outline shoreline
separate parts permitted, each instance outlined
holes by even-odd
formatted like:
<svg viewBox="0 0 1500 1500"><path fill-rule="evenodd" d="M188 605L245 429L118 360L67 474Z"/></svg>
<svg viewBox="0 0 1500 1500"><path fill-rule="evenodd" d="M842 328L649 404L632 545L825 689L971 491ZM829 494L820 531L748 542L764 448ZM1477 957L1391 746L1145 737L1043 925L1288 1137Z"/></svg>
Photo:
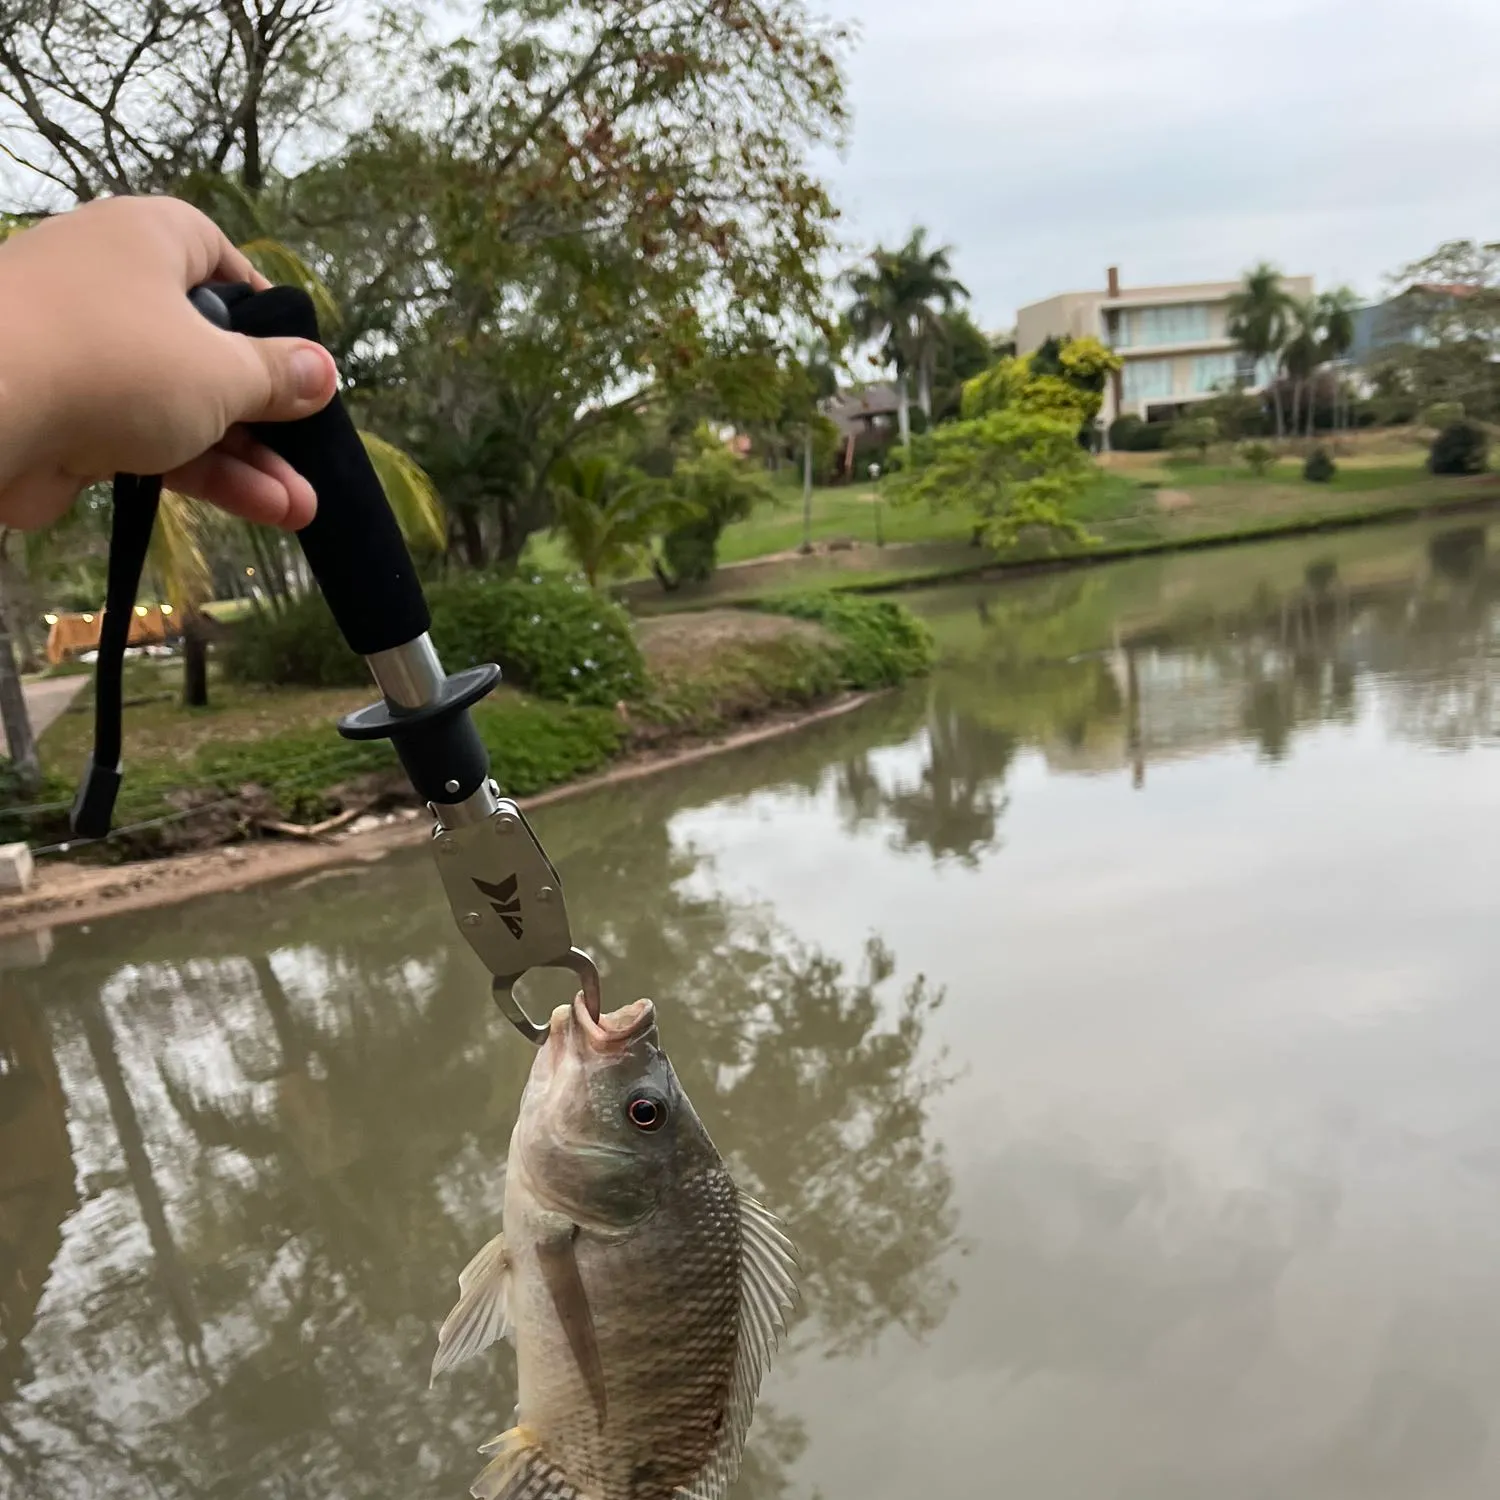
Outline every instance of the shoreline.
<svg viewBox="0 0 1500 1500"><path fill-rule="evenodd" d="M852 585L845 591L870 595L895 593L960 581L1001 581L1076 568L1085 568L1141 557L1208 550L1235 545L1273 541L1388 524L1397 524L1485 510L1500 510L1500 491L1489 495L1432 503L1417 503L1345 512L1186 537L1101 545L1097 548L1055 556L1013 560L989 560L967 568L862 586Z"/></svg>
<svg viewBox="0 0 1500 1500"><path fill-rule="evenodd" d="M1144 557L1184 553L1416 521L1500 509L1500 485L1486 494L1444 500L1368 506L1309 517L1294 517L1178 537L1101 544L1093 549L1013 559L988 557L953 566L892 577L887 572L863 582L856 573L847 581L823 581L819 585L839 593L864 596L890 595L962 582L989 581L1000 582ZM714 595L690 596L683 609L752 608L764 594ZM759 558L729 565L720 572L763 565L767 559ZM923 543L900 543L886 549L888 555L928 545ZM1492 473L1473 478L1500 482L1500 474Z"/></svg>
<svg viewBox="0 0 1500 1500"><path fill-rule="evenodd" d="M107 867L62 860L39 865L36 881L25 894L0 896L0 942L43 929L86 923L125 913L174 905L201 895L220 894L299 875L310 879L339 866L373 862L396 850L417 846L431 838L431 819L420 809L404 808L379 827L313 841L259 840ZM643 752L613 764L608 769L517 800L526 812L582 794L634 781L787 735L853 711L882 695L879 691L847 694L815 709L771 715L749 728L673 750Z"/></svg>

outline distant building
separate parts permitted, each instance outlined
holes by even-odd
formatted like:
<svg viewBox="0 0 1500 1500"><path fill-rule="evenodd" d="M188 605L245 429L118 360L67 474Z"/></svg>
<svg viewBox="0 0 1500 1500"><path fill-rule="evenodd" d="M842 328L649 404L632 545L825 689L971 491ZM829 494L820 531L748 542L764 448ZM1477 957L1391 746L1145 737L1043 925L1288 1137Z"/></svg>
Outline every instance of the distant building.
<svg viewBox="0 0 1500 1500"><path fill-rule="evenodd" d="M860 437L876 431L895 430L898 422L899 402L894 385L876 384L859 389L841 391L822 404L824 414L830 418L838 429L841 438Z"/></svg>
<svg viewBox="0 0 1500 1500"><path fill-rule="evenodd" d="M823 413L833 422L838 431L837 467L842 477L853 478L861 454L870 451L883 452L899 425L899 400L895 387L888 384L876 384L857 389L841 391L822 404Z"/></svg>
<svg viewBox="0 0 1500 1500"><path fill-rule="evenodd" d="M1018 309L1016 345L1020 354L1031 353L1052 336L1097 337L1124 360L1107 388L1100 421L1106 426L1122 413L1133 413L1147 420L1169 419L1226 388L1264 389L1272 373L1268 361L1253 369L1228 334L1228 301L1242 284L1238 281L1123 288L1116 267L1109 268L1104 289L1061 294ZM1284 277L1285 290L1300 298L1313 294L1312 276Z"/></svg>
<svg viewBox="0 0 1500 1500"><path fill-rule="evenodd" d="M1361 365L1394 348L1420 346L1435 339L1427 325L1444 302L1473 295L1475 288L1464 284L1415 283L1385 301L1356 309L1354 317L1354 339L1348 357L1352 364Z"/></svg>

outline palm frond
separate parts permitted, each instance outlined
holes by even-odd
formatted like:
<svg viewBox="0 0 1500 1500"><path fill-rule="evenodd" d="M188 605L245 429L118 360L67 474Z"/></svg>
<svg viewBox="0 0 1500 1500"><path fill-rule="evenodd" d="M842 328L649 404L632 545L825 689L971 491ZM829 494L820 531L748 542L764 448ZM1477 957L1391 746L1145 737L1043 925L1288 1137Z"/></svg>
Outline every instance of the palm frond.
<svg viewBox="0 0 1500 1500"><path fill-rule="evenodd" d="M194 610L210 598L212 590L212 575L207 553L207 545L212 530L220 524L219 513L171 490L164 489L147 559L173 607L187 612Z"/></svg>
<svg viewBox="0 0 1500 1500"><path fill-rule="evenodd" d="M311 297L321 325L325 327L342 325L342 315L335 300L322 280L303 258L283 242L263 236L243 244L239 248L255 267L272 282L298 286Z"/></svg>
<svg viewBox="0 0 1500 1500"><path fill-rule="evenodd" d="M410 541L429 541L441 548L446 539L446 523L442 501L430 476L410 455L371 432L361 430L359 434L403 535Z"/></svg>

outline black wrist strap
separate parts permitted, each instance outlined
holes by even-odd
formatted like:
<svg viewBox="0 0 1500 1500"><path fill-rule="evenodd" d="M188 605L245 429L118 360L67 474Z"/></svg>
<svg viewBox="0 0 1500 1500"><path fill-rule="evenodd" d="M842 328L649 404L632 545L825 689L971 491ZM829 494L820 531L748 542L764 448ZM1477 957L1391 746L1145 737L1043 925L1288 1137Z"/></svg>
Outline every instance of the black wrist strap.
<svg viewBox="0 0 1500 1500"><path fill-rule="evenodd" d="M94 749L72 806L70 821L75 836L100 839L109 834L114 806L122 780L123 665L140 582L158 510L162 483L160 476L141 477L122 473L115 476L105 607L100 630L95 676Z"/></svg>

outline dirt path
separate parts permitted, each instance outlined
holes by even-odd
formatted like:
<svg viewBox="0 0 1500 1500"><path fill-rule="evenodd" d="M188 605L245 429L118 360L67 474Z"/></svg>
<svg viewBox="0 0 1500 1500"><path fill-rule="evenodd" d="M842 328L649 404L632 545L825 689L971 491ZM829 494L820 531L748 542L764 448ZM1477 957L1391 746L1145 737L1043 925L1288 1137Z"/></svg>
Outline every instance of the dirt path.
<svg viewBox="0 0 1500 1500"><path fill-rule="evenodd" d="M91 679L83 674L30 681L23 684L23 691L34 734L38 738L65 711ZM2 726L0 726L0 754L8 754L8 743Z"/></svg>
<svg viewBox="0 0 1500 1500"><path fill-rule="evenodd" d="M23 895L0 898L0 939L31 931L177 903L196 896L236 890L264 882L314 873L333 866L378 860L394 849L419 845L431 836L431 820L409 808L369 826L317 842L271 841L235 845L164 859L108 866L48 860L41 863L32 889ZM727 751L763 742L857 709L877 694L855 694L810 713L784 715L749 730L683 750L644 755L620 764L603 773L521 801L527 810L586 792L678 768Z"/></svg>

